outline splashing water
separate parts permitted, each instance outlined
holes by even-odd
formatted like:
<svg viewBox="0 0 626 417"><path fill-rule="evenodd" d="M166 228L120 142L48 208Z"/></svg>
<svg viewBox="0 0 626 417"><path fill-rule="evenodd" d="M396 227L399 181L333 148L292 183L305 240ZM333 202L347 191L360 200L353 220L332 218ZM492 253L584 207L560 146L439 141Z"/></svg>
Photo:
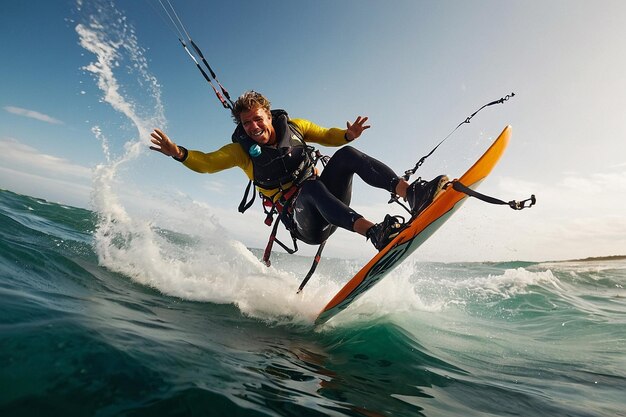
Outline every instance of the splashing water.
<svg viewBox="0 0 626 417"><path fill-rule="evenodd" d="M294 316L311 318L318 311L320 302L338 289L336 284L322 285L316 289L312 286L306 296L295 297L296 279L293 273L265 267L242 243L226 238L228 234L211 214L210 207L184 198L168 201L165 209L162 201L156 201L153 211L166 210L168 215L154 215L149 219L135 213L131 214L121 198L127 191L119 186L119 173L139 158L147 148L151 126L166 126L158 80L149 71L146 58L134 30L125 17L112 3L97 3L79 4L79 9L86 19L75 27L82 47L94 55L95 60L82 68L94 78L102 95L101 100L123 116L133 126L137 136L123 145L121 156L114 157L113 141L102 126L95 125L91 130L101 143L106 162L97 166L94 173L92 203L98 216L98 224L94 236L96 252L101 265L125 275L142 284L151 286L164 293L188 299L235 304L245 313L265 318ZM122 77L129 83L134 82L140 94L146 94L151 112L146 111L129 97L127 86L122 83ZM155 218L159 219L160 225L155 224ZM140 196L144 201L150 197Z"/></svg>
<svg viewBox="0 0 626 417"><path fill-rule="evenodd" d="M82 68L92 74L102 94L102 100L128 119L136 129L137 137L125 143L123 154L116 158L111 157L110 144L100 126L93 126L92 131L101 142L107 163L96 166L94 174L94 186L92 197L94 207L99 216L99 220L95 237L97 253L102 264L116 270L122 255L131 256L138 246L156 255L158 251L151 243L151 232L148 224L131 218L119 200L115 188L117 174L121 166L130 163L139 156L144 146L141 138L147 137L150 125L157 123L162 126L165 122L164 113L157 81L148 71L147 63L133 30L124 17L112 4L92 2L89 10L84 10L82 2L77 7L87 15L87 22L78 24L75 29L78 35L82 47L95 55L95 60ZM154 104L155 113L151 115L141 115L136 106L123 95L115 71L123 60L128 61L127 67L148 85ZM137 272L133 270L123 271L137 277Z"/></svg>

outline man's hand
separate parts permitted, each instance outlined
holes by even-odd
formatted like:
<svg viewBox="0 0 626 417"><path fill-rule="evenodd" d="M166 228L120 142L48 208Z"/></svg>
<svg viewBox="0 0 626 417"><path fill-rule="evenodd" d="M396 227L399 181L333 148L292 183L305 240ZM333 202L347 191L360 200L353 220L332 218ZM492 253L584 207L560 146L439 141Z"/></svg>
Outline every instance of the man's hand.
<svg viewBox="0 0 626 417"><path fill-rule="evenodd" d="M369 119L366 117L358 116L354 123L347 122L347 127L346 138L349 142L359 137L365 129L372 127L369 125L365 125L365 122Z"/></svg>
<svg viewBox="0 0 626 417"><path fill-rule="evenodd" d="M165 133L158 129L154 129L154 132L151 133L151 141L155 146L150 146L150 149L165 154L163 155L181 158L185 155L183 153L177 145L169 139L169 138Z"/></svg>

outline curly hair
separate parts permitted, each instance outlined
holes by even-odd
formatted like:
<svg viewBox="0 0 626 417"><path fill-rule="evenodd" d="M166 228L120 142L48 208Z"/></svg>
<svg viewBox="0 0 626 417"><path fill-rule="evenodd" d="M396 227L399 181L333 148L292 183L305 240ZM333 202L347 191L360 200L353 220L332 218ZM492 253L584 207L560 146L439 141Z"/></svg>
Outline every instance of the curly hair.
<svg viewBox="0 0 626 417"><path fill-rule="evenodd" d="M259 107L265 109L269 114L270 110L270 101L260 93L253 91L247 91L238 98L234 104L231 112L235 123L240 123L240 117L242 112L246 112Z"/></svg>

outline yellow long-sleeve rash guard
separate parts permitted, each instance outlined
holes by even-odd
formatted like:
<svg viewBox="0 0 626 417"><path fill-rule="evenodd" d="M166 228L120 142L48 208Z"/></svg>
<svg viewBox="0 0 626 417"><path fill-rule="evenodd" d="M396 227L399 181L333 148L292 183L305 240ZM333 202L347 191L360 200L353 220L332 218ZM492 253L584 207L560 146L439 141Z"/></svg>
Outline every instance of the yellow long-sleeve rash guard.
<svg viewBox="0 0 626 417"><path fill-rule="evenodd" d="M206 153L194 150L189 150L186 160L183 162L186 167L194 171L201 173L215 173L229 168L238 167L242 169L249 179L253 180L253 165L250 157L238 143L229 143L215 151ZM305 142L315 143L326 146L340 146L348 143L345 137L346 129L332 128L324 128L304 119L292 119L290 120L302 134ZM271 190L259 189L264 195L278 197L276 190Z"/></svg>

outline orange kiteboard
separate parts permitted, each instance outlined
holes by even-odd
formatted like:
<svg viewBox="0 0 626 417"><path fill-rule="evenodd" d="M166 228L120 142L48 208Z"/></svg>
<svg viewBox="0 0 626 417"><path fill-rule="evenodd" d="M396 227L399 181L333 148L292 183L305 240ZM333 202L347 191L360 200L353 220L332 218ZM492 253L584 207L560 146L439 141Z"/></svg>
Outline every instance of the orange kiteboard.
<svg viewBox="0 0 626 417"><path fill-rule="evenodd" d="M396 237L367 263L335 296L323 309L316 319L315 324L322 324L346 308L389 273L432 235L462 204L468 196L448 186L429 206L407 224L400 234ZM456 181L474 190L486 178L498 161L506 148L511 135L511 127L507 126L489 148L471 168Z"/></svg>

